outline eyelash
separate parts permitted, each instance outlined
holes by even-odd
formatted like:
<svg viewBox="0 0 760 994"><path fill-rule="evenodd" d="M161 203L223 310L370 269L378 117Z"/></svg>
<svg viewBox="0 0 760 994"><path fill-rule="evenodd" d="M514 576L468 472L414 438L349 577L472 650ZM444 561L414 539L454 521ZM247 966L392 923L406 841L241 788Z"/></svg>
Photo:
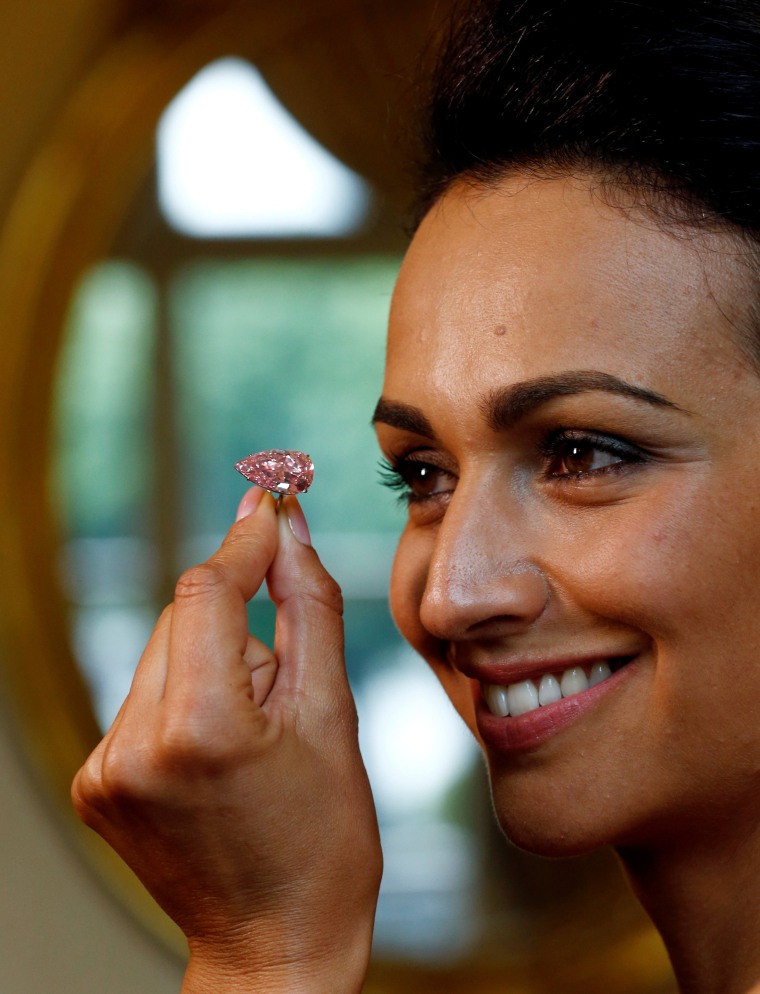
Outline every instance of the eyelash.
<svg viewBox="0 0 760 994"><path fill-rule="evenodd" d="M547 478L557 482L562 481L576 482L606 474L622 472L632 466L648 461L647 453L636 445L617 436L575 429L559 428L549 433L542 441L539 448L540 454L547 464L545 472ZM551 463L567 457L572 446L584 453L603 453L615 457L618 461L604 466L573 472L552 472L549 467Z"/></svg>
<svg viewBox="0 0 760 994"><path fill-rule="evenodd" d="M435 472L442 472L440 468L424 461L405 456L394 459L384 459L380 461L378 469L381 485L398 492L398 499L401 504L408 504L418 503L429 498L414 493L410 479L413 470L419 470L429 469Z"/></svg>
<svg viewBox="0 0 760 994"><path fill-rule="evenodd" d="M544 478L555 483L576 484L608 474L623 472L632 466L649 461L646 452L637 446L619 437L574 429L556 428L542 439L538 447L538 455L545 463ZM412 476L414 472L447 473L442 468L422 459L414 458L413 453L402 457L381 460L379 471L381 483L391 489L399 492L399 501L405 504L414 504L437 498L438 494L422 495L412 490ZM550 468L552 463L569 457L568 449L573 446L585 454L602 453L615 457L618 461L602 466L575 472L553 472Z"/></svg>

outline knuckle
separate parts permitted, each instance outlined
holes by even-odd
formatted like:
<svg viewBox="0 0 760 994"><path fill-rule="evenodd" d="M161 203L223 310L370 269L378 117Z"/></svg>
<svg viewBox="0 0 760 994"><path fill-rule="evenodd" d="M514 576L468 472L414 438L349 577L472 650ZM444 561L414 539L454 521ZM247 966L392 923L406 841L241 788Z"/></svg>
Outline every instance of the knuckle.
<svg viewBox="0 0 760 994"><path fill-rule="evenodd" d="M186 570L180 577L175 588L175 600L191 601L214 595L227 585L227 579L223 570L220 565L212 561L208 561Z"/></svg>
<svg viewBox="0 0 760 994"><path fill-rule="evenodd" d="M337 619L343 618L344 602L340 586L327 573L316 583L300 584L279 602L282 606L288 603L297 605L299 609L313 616L320 616L326 610Z"/></svg>
<svg viewBox="0 0 760 994"><path fill-rule="evenodd" d="M222 543L221 552L237 546L244 546L247 551L254 556L270 558L274 542L272 534L263 534L260 530L251 531L250 521L247 517L234 524L227 533Z"/></svg>
<svg viewBox="0 0 760 994"><path fill-rule="evenodd" d="M90 759L77 773L71 785L71 799L75 810L80 819L87 825L91 825L102 802L102 786L99 768Z"/></svg>
<svg viewBox="0 0 760 994"><path fill-rule="evenodd" d="M263 570L271 563L275 553L275 545L272 536L258 531L252 532L243 528L248 519L243 519L226 536L219 550L209 562L215 565L223 572L229 567L233 568L237 562L244 559L254 570Z"/></svg>
<svg viewBox="0 0 760 994"><path fill-rule="evenodd" d="M106 748L103 755L100 776L100 795L103 800L110 805L116 805L125 800L139 795L144 784L145 780L137 766L133 751L123 748L119 743L111 742Z"/></svg>
<svg viewBox="0 0 760 994"><path fill-rule="evenodd" d="M218 770L229 763L233 749L232 736L212 732L206 715L176 715L166 721L161 729L156 751L156 763L167 774L179 774L185 777L189 772L196 776L202 776Z"/></svg>
<svg viewBox="0 0 760 994"><path fill-rule="evenodd" d="M74 778L71 789L72 802L78 815L86 824L91 825L101 820L104 816L113 814L128 800L140 794L141 785L144 781L132 755L133 750L124 748L118 743L111 741L104 743L93 753Z"/></svg>
<svg viewBox="0 0 760 994"><path fill-rule="evenodd" d="M197 723L192 721L167 720L162 727L157 745L157 761L162 767L172 768L177 766L194 765L198 757L203 755L206 750L206 737L201 733Z"/></svg>
<svg viewBox="0 0 760 994"><path fill-rule="evenodd" d="M338 583L328 574L325 572L318 585L307 591L303 594L337 615L342 617L344 610L344 601L342 591Z"/></svg>

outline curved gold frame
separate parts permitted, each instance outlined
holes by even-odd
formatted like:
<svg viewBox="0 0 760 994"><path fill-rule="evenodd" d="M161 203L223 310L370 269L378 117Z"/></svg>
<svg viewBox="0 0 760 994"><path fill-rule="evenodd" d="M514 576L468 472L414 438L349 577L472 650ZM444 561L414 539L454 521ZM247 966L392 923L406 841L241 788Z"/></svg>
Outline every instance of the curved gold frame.
<svg viewBox="0 0 760 994"><path fill-rule="evenodd" d="M69 646L69 627L54 560L60 530L45 473L49 465L51 402L56 362L72 288L89 264L107 255L126 212L153 166L153 134L159 115L176 91L203 65L240 47L240 38L250 38L251 6L219 7L168 31L136 29L113 44L72 94L51 135L33 159L0 233L0 298L4 303L5 323L0 370L0 544L5 556L1 573L3 678L12 696L19 740L55 801L66 830L98 874L148 929L176 954L184 955L185 941L109 847L77 821L69 802L70 780L100 736L88 694ZM497 969L475 962L442 972L378 965L367 983L367 994L426 990L468 992L503 990L508 977L515 992L587 990L590 977L595 988L614 992L671 990L667 960L657 937L643 924L622 938L607 956L595 955L593 968L573 949L565 976L542 977L536 956ZM274 20L261 44L270 53L293 29L294 13ZM256 61L256 50L242 53Z"/></svg>
<svg viewBox="0 0 760 994"><path fill-rule="evenodd" d="M53 377L71 291L86 266L106 254L133 195L152 165L152 135L161 110L195 68L227 50L219 33L191 33L172 49L142 31L119 39L84 79L63 110L50 137L31 162L0 234L0 287L6 317L0 378L0 505L3 509L0 532L5 564L0 579L3 613L4 670L20 721L14 723L20 740L52 793L71 837L107 882L147 926L177 953L184 952L184 940L112 852L74 817L69 800L70 780L100 736L89 698L69 645L69 627L56 573L59 524L45 475L50 462L50 430Z"/></svg>
<svg viewBox="0 0 760 994"><path fill-rule="evenodd" d="M0 375L0 540L5 564L1 573L3 674L14 703L10 716L24 750L52 793L71 837L120 898L175 952L184 953L184 939L105 844L78 822L69 805L70 780L100 737L87 691L70 649L68 620L56 573L55 553L59 546L60 525L45 474L49 465L52 391L56 363L72 289L88 265L107 256L124 215L153 166L153 137L159 116L172 97L200 67L232 50L250 27L251 11L233 5L162 31L151 25L118 38L81 82L65 106L48 139L31 161L0 233L0 289L5 316ZM292 20L273 27L292 31ZM268 47L278 44L271 31L266 40Z"/></svg>

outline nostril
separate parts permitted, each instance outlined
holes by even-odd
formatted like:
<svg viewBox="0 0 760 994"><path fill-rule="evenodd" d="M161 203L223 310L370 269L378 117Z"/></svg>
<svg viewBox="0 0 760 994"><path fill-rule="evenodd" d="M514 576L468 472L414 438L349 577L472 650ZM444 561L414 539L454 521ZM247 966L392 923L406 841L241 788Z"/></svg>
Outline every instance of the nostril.
<svg viewBox="0 0 760 994"><path fill-rule="evenodd" d="M490 569L463 569L435 572L431 569L420 606L420 622L434 638L449 641L495 632L518 630L532 624L544 614L550 599L550 587L543 572L531 564L526 564L520 568L516 567L499 574Z"/></svg>

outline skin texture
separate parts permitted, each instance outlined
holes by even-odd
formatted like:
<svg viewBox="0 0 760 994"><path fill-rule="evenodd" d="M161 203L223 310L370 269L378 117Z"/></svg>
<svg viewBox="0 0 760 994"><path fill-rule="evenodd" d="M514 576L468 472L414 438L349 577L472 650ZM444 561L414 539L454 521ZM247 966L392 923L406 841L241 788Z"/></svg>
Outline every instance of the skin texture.
<svg viewBox="0 0 760 994"><path fill-rule="evenodd" d="M577 854L604 844L617 845L644 903L665 935L683 991L747 991L760 975L757 910L742 896L759 869L760 737L758 730L760 619L760 378L739 343L750 298L745 265L731 235L664 231L650 220L606 205L585 178L538 180L512 175L487 188L461 183L446 194L425 219L404 262L392 308L386 377L377 425L380 446L414 493L392 578L392 610L401 631L434 670L460 714L479 739L492 718L478 719L481 680L499 685L565 668L567 662L624 656L629 662L595 699L528 746L503 748L491 729L484 742L497 816L506 833L520 845L545 855ZM489 422L496 395L512 389L498 428ZM543 390L522 390L516 404L514 385L540 379ZM643 393L610 391L611 376ZM555 438L570 428L580 453ZM609 451L609 437L626 442L625 452Z"/></svg>

